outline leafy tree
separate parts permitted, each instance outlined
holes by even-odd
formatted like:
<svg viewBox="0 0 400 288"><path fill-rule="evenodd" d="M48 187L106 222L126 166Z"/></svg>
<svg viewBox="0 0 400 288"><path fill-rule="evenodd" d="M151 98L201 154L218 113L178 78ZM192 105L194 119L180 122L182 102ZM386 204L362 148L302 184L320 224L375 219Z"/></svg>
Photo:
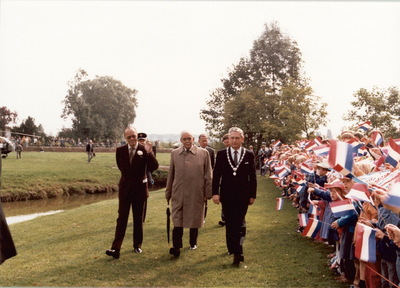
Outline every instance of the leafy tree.
<svg viewBox="0 0 400 288"><path fill-rule="evenodd" d="M27 119L23 120L20 126L15 126L10 130L13 132L21 133L22 135L26 134L27 135L35 135L39 136L39 132L45 133L43 132L43 128L41 125L37 126L36 127L35 120L35 119L29 116L28 115Z"/></svg>
<svg viewBox="0 0 400 288"><path fill-rule="evenodd" d="M390 137L396 138L400 137L399 131L395 125L395 121L400 121L400 97L398 88L393 86L386 89L381 89L375 86L372 91L362 88L355 92L353 95L356 99L350 103L354 108L347 112L342 118L345 120L354 122L354 127L369 120L374 128L377 128L382 131L387 138Z"/></svg>
<svg viewBox="0 0 400 288"><path fill-rule="evenodd" d="M244 131L247 139L245 145L253 144L256 149L260 148L262 141L270 142L272 138L284 141L294 141L303 134L307 137L312 137L319 127L326 123L326 103L319 103L319 98L311 94L312 90L304 80L301 74L302 65L301 54L296 42L287 35L282 33L277 23L265 24L265 30L259 38L254 41L253 47L250 51L250 57L240 59L238 64L228 72L228 78L222 80L222 87L216 89L210 94L210 98L207 102L208 108L201 110L200 116L206 123L206 128L211 136L219 138L233 126L241 127Z"/></svg>
<svg viewBox="0 0 400 288"><path fill-rule="evenodd" d="M8 126L10 123L14 123L15 125L18 115L16 111L13 112L10 110L5 106L2 107L0 107L0 129L1 131L5 131L7 128L11 128ZM4 135L4 132L0 132L0 135Z"/></svg>
<svg viewBox="0 0 400 288"><path fill-rule="evenodd" d="M63 101L65 106L61 117L65 119L71 116L73 124L72 127L76 137L85 138L87 137L101 139L108 138L115 139L119 137L127 126L133 123L136 116L137 99L136 98L137 90L126 87L120 81L116 80L109 76L97 76L92 80L87 80L88 74L82 69L77 71L73 80L68 82L69 87L68 92Z"/></svg>

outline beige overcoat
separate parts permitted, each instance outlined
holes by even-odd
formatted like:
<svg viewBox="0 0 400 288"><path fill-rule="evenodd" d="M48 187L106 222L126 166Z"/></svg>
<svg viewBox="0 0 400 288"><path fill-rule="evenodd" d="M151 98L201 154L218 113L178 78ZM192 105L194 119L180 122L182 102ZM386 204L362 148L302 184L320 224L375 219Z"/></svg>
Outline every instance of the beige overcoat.
<svg viewBox="0 0 400 288"><path fill-rule="evenodd" d="M208 150L194 146L193 145L191 151L185 151L183 146L172 151L165 195L167 200L171 200L172 219L174 227L193 228L200 228L204 226L204 220L205 198L210 199L212 196L212 170Z"/></svg>

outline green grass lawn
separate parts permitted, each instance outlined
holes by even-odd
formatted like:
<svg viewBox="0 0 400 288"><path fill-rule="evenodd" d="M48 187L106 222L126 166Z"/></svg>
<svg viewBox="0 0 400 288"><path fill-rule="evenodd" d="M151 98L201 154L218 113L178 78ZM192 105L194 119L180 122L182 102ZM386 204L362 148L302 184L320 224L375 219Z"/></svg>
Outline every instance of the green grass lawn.
<svg viewBox="0 0 400 288"><path fill-rule="evenodd" d="M90 164L87 164L87 154L74 152L49 152L45 153L33 152L22 152L22 159L16 160L15 153L11 153L6 159L2 159L2 176L1 195L4 197L9 196L15 198L28 199L43 198L62 195L89 193L116 191L118 182L120 177L120 172L117 167L115 157L115 153L97 153ZM170 153L158 153L157 158L160 165L169 165Z"/></svg>
<svg viewBox="0 0 400 288"><path fill-rule="evenodd" d="M130 220L119 260L106 256L104 250L109 249L114 236L118 204L117 199L109 200L20 223L9 225L19 255L8 260L0 266L0 286L82 286L193 287L348 287L335 282L333 273L328 269L326 255L334 249L303 236L293 231L297 224L297 212L286 199L282 210L276 211L276 199L280 194L270 179L258 177L258 194L255 204L249 208L246 220L248 229L244 246L245 261L239 268L231 267L233 257L226 255L225 228L218 226L221 206L213 204L210 200L205 227L199 230L198 250L189 250L188 229L184 231L184 246L180 257L176 259L167 253L172 245L167 243L166 230L166 201L164 195L164 189L151 192L148 204L148 211L144 231L143 254L134 254L132 244L132 216Z"/></svg>

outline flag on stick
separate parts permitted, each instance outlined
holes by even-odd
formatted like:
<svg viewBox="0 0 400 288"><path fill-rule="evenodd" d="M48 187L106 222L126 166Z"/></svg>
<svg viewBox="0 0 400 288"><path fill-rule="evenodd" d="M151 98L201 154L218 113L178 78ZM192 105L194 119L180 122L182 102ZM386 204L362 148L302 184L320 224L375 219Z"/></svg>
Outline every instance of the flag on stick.
<svg viewBox="0 0 400 288"><path fill-rule="evenodd" d="M368 129L370 129L372 124L371 121L367 121L358 125L358 128L364 130L364 131L368 131Z"/></svg>
<svg viewBox="0 0 400 288"><path fill-rule="evenodd" d="M277 210L281 210L283 206L283 202L284 200L283 199L285 198L277 198Z"/></svg>
<svg viewBox="0 0 400 288"><path fill-rule="evenodd" d="M391 165L395 168L400 160L400 146L390 137L388 145L388 154L385 160L385 161Z"/></svg>
<svg viewBox="0 0 400 288"><path fill-rule="evenodd" d="M356 230L355 256L359 259L365 262L369 262L374 263L376 262L376 247L375 230L370 227L360 223L357 223Z"/></svg>
<svg viewBox="0 0 400 288"><path fill-rule="evenodd" d="M308 222L308 214L302 213L300 214L298 214L299 219L300 227L306 227Z"/></svg>
<svg viewBox="0 0 400 288"><path fill-rule="evenodd" d="M343 175L352 178L354 177L351 173L353 165L353 150L351 145L347 143L335 140L330 140L331 145L329 155L328 162L329 166L335 170Z"/></svg>
<svg viewBox="0 0 400 288"><path fill-rule="evenodd" d="M321 222L315 218L309 218L307 225L302 234L304 236L314 238L316 237L318 233L322 226L322 222Z"/></svg>
<svg viewBox="0 0 400 288"><path fill-rule="evenodd" d="M359 200L360 201L365 201L373 204L373 203L370 198L370 196L371 196L367 186L363 184L359 183L354 183L353 187L347 195L345 195L346 198Z"/></svg>
<svg viewBox="0 0 400 288"><path fill-rule="evenodd" d="M357 213L350 199L344 199L346 200L339 201L335 201L330 203L330 206L334 217L339 218L348 215L356 215Z"/></svg>

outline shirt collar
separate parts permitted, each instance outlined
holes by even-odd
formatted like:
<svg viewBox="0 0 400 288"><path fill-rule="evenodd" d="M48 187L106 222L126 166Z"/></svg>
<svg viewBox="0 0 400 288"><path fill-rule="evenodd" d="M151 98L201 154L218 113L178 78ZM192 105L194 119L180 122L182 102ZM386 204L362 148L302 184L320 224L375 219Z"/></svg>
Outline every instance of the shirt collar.
<svg viewBox="0 0 400 288"><path fill-rule="evenodd" d="M135 146L133 148L128 144L129 151L132 149L136 150L138 146L138 141Z"/></svg>

